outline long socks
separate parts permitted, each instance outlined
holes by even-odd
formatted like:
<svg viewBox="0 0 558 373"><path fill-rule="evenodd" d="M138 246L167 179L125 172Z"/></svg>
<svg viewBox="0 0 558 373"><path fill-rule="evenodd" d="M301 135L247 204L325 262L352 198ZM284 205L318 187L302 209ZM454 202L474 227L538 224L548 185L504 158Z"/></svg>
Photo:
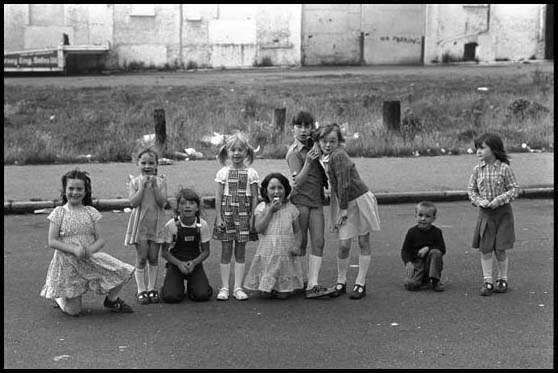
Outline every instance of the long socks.
<svg viewBox="0 0 558 373"><path fill-rule="evenodd" d="M229 287L230 267L231 267L230 263L225 264L221 263L220 265L220 269L222 284L222 288L224 288L228 289Z"/></svg>
<svg viewBox="0 0 558 373"><path fill-rule="evenodd" d="M337 258L338 271L338 275L337 282L339 283L346 284L347 280L346 276L349 264L349 257L345 258L346 259Z"/></svg>
<svg viewBox="0 0 558 373"><path fill-rule="evenodd" d="M148 284L147 288L149 291L154 290L155 290L157 278L158 270L158 265L153 265L149 264L148 267Z"/></svg>
<svg viewBox="0 0 558 373"><path fill-rule="evenodd" d="M234 289L242 288L242 283L244 275L245 265L245 263L241 263L235 262L234 269L235 278L234 285Z"/></svg>
<svg viewBox="0 0 558 373"><path fill-rule="evenodd" d="M137 285L138 293L140 293L146 291L145 278L145 268L136 268L135 271L135 278Z"/></svg>
<svg viewBox="0 0 558 373"><path fill-rule="evenodd" d="M363 286L365 285L366 277L371 260L371 255L360 255L359 258L359 269L357 277L355 281L355 284Z"/></svg>
<svg viewBox="0 0 558 373"><path fill-rule="evenodd" d="M481 263L484 281L492 284L493 282L493 273L492 275L493 260L492 255L488 256L481 254Z"/></svg>
<svg viewBox="0 0 558 373"><path fill-rule="evenodd" d="M507 277L508 269L508 257L506 257L505 260L501 261L497 261L498 269L498 274L497 278L500 279L506 280L507 282L508 276Z"/></svg>
<svg viewBox="0 0 558 373"><path fill-rule="evenodd" d="M322 260L322 257L316 256L311 254L309 255L308 266L308 280L307 289L311 289L315 286L318 285L318 278Z"/></svg>

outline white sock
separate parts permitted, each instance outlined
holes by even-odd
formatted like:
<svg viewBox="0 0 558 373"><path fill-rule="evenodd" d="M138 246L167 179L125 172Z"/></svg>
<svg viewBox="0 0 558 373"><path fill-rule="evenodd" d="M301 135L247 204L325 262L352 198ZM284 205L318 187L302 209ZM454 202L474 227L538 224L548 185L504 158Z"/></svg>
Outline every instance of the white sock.
<svg viewBox="0 0 558 373"><path fill-rule="evenodd" d="M498 267L498 279L502 279L507 281L508 277L507 275L508 269L508 257L506 257L506 259L502 261L497 261Z"/></svg>
<svg viewBox="0 0 558 373"><path fill-rule="evenodd" d="M481 254L481 263L483 274L484 282L493 283L492 266L493 268L493 259L491 255L489 258L485 258L485 256Z"/></svg>
<svg viewBox="0 0 558 373"><path fill-rule="evenodd" d="M136 268L135 273L135 278L137 285L138 293L140 293L146 291L145 278L145 268Z"/></svg>
<svg viewBox="0 0 558 373"><path fill-rule="evenodd" d="M154 290L156 286L157 277L158 271L158 265L153 266L149 264L148 267L148 291Z"/></svg>
<svg viewBox="0 0 558 373"><path fill-rule="evenodd" d="M234 269L235 280L234 281L234 289L241 288L242 288L242 283L244 275L245 265L245 263L239 263L235 262Z"/></svg>
<svg viewBox="0 0 558 373"><path fill-rule="evenodd" d="M338 277L337 282L340 283L346 284L347 280L346 276L349 264L349 259L350 257L344 258L346 259L337 258L338 272Z"/></svg>
<svg viewBox="0 0 558 373"><path fill-rule="evenodd" d="M359 268L357 277L354 283L359 285L364 286L366 281L366 277L371 260L371 255L360 255L359 258Z"/></svg>
<svg viewBox="0 0 558 373"><path fill-rule="evenodd" d="M230 263L226 264L222 264L221 262L220 266L220 270L222 283L222 288L224 288L228 289L229 287L230 267L231 266Z"/></svg>
<svg viewBox="0 0 558 373"><path fill-rule="evenodd" d="M307 289L310 289L317 285L318 285L318 280L320 268L321 267L322 257L317 256L310 254L309 256L308 265L309 269L308 270L308 280Z"/></svg>

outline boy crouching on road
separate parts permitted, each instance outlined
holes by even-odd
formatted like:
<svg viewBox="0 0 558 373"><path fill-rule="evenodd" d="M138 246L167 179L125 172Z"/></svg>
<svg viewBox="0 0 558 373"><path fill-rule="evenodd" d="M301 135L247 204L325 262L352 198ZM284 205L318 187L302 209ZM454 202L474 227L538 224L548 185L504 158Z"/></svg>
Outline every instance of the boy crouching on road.
<svg viewBox="0 0 558 373"><path fill-rule="evenodd" d="M406 279L404 284L406 289L411 291L416 290L430 283L434 291L440 292L444 290L443 286L440 281L443 264L443 256L446 252L442 231L432 224L436 218L437 208L432 202L426 201L422 201L415 207L415 212L417 224L409 229L405 237L401 252L401 256L406 268Z"/></svg>

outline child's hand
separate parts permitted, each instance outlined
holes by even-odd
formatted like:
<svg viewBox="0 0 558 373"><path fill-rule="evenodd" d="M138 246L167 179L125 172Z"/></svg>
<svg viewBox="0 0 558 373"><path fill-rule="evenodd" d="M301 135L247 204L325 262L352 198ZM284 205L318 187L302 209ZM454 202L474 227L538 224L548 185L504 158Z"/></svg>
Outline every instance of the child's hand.
<svg viewBox="0 0 558 373"><path fill-rule="evenodd" d="M422 258L423 257L428 253L429 249L429 247L425 246L426 247L422 247L418 252L417 255Z"/></svg>
<svg viewBox="0 0 558 373"><path fill-rule="evenodd" d="M318 159L320 155L319 151L317 150L313 147L310 151L309 150L306 156L306 161L312 161Z"/></svg>
<svg viewBox="0 0 558 373"><path fill-rule="evenodd" d="M190 260L186 262L185 261L184 266L187 272L186 274L188 274L192 272L194 268L194 266L193 262Z"/></svg>
<svg viewBox="0 0 558 373"><path fill-rule="evenodd" d="M479 202L479 206L483 208L487 208L490 202L488 200L484 199L480 201Z"/></svg>
<svg viewBox="0 0 558 373"><path fill-rule="evenodd" d="M302 256L302 254L301 250L297 247L293 248L292 247L289 251L290 255L295 256Z"/></svg>
<svg viewBox="0 0 558 373"><path fill-rule="evenodd" d="M187 267L186 262L183 262L181 261L178 266L178 269L185 275L189 274L190 272L189 268Z"/></svg>
<svg viewBox="0 0 558 373"><path fill-rule="evenodd" d="M406 265L406 273L408 277L411 277L413 275L414 271L414 266L412 262L407 262Z"/></svg>
<svg viewBox="0 0 558 373"><path fill-rule="evenodd" d="M344 224L347 220L347 209L340 209L339 211L339 215L337 219L336 226L339 227Z"/></svg>
<svg viewBox="0 0 558 373"><path fill-rule="evenodd" d="M489 208L494 209L500 206L499 200L496 198L489 202L488 205L485 207Z"/></svg>
<svg viewBox="0 0 558 373"><path fill-rule="evenodd" d="M270 209L273 213L277 212L281 208L282 202L280 198L278 197L274 197L271 202L270 205Z"/></svg>
<svg viewBox="0 0 558 373"><path fill-rule="evenodd" d="M80 259L86 258L87 256L87 252L85 248L81 245L77 245L74 252L77 258L78 257Z"/></svg>

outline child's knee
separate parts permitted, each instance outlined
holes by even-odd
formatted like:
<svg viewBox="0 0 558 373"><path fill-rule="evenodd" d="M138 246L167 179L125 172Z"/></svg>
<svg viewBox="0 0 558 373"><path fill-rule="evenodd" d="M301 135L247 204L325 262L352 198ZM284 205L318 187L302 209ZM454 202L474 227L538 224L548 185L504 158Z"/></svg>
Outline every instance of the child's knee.
<svg viewBox="0 0 558 373"><path fill-rule="evenodd" d="M496 250L495 253L495 255L498 261L504 261L506 258L506 254L505 250Z"/></svg>
<svg viewBox="0 0 558 373"><path fill-rule="evenodd" d="M405 290L412 291L418 290L421 286L423 284L419 281L418 281L411 279L406 279L404 283Z"/></svg>
<svg viewBox="0 0 558 373"><path fill-rule="evenodd" d="M348 244L344 244L342 243L339 248L338 253L339 258L346 258L349 256L351 245L350 247L350 243Z"/></svg>
<svg viewBox="0 0 558 373"><path fill-rule="evenodd" d="M440 259L443 255L443 253L438 249L432 249L429 251L429 255L436 257L440 257Z"/></svg>
<svg viewBox="0 0 558 373"><path fill-rule="evenodd" d="M201 302L210 300L213 293L213 289L209 286L201 292L199 289L192 289L188 291L188 297L193 301L197 302Z"/></svg>
<svg viewBox="0 0 558 373"><path fill-rule="evenodd" d="M145 268L146 265L148 260L147 261L147 257L138 257L136 260L136 267L141 269Z"/></svg>

